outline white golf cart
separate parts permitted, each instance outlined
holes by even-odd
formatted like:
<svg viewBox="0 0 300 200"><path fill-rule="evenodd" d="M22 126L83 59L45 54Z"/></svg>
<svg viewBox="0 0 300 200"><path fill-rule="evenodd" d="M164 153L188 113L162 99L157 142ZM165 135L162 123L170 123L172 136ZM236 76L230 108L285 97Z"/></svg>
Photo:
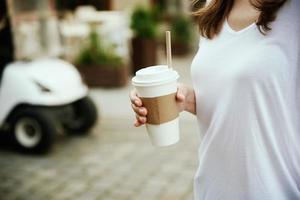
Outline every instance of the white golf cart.
<svg viewBox="0 0 300 200"><path fill-rule="evenodd" d="M0 57L0 96L0 128L6 132L8 131L15 146L19 150L32 153L45 152L50 149L56 134L61 127L69 133L85 134L95 123L97 119L97 113L95 105L88 96L88 87L83 83L80 75L74 66L67 62L56 58L60 54L59 37L57 25L57 19L53 10L52 5L53 1L49 0L31 0L29 1L17 0L0 1L0 7L6 15L2 15L2 19L0 18ZM13 56L6 54L12 49ZM8 59L14 57L14 62ZM12 43L6 40L12 39Z"/></svg>

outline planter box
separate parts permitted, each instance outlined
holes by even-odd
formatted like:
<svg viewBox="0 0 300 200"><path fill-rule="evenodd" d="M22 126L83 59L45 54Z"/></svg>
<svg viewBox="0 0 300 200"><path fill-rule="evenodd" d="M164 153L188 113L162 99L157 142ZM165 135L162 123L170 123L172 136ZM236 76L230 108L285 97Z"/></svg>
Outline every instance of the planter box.
<svg viewBox="0 0 300 200"><path fill-rule="evenodd" d="M177 56L184 56L190 53L191 47L189 44L177 42L172 41L172 55ZM165 41L163 42L161 42L161 46L165 52L166 55L166 48Z"/></svg>
<svg viewBox="0 0 300 200"><path fill-rule="evenodd" d="M156 65L157 61L157 47L156 40L152 39L144 39L136 37L132 39L132 51L131 56L132 54L132 69L133 73L134 73L140 69L146 67L154 65Z"/></svg>
<svg viewBox="0 0 300 200"><path fill-rule="evenodd" d="M109 66L105 66L89 65L90 66L84 65L76 65L77 68L81 74L86 84L91 87L120 87L125 86L128 82L129 71L127 66L113 67Z"/></svg>
<svg viewBox="0 0 300 200"><path fill-rule="evenodd" d="M172 54L175 55L182 56L187 55L190 51L190 45L189 45L185 43L176 42L172 42Z"/></svg>

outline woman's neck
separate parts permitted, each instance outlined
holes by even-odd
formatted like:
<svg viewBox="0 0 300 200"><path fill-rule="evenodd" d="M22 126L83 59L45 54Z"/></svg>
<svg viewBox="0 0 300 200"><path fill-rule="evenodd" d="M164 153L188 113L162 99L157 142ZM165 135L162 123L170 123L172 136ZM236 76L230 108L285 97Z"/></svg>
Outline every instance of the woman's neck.
<svg viewBox="0 0 300 200"><path fill-rule="evenodd" d="M234 3L240 3L251 4L251 0L234 0Z"/></svg>
<svg viewBox="0 0 300 200"><path fill-rule="evenodd" d="M234 30L239 30L244 28L256 21L257 21L258 18L260 13L252 4L250 0L234 0L234 3L232 8L228 16L227 15L228 22Z"/></svg>
<svg viewBox="0 0 300 200"><path fill-rule="evenodd" d="M248 9L251 8L255 9L252 4L251 1L252 0L234 0L233 7L248 8Z"/></svg>

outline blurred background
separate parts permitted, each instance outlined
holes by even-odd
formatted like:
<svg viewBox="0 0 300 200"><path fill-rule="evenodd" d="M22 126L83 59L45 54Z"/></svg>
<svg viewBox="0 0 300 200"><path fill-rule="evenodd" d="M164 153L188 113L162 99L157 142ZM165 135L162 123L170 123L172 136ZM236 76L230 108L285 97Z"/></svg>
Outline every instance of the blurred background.
<svg viewBox="0 0 300 200"><path fill-rule="evenodd" d="M180 82L191 85L190 72L190 65L198 46L198 37L196 21L190 14L204 5L202 0L194 4L189 0L24 0L3 0L0 4L0 142L0 199L60 199L139 200L193 200L193 179L197 165L197 147L199 143L199 133L195 116L181 112L180 119L181 140L178 144L162 148L152 146L144 127L134 128L135 116L130 106L129 91L133 88L130 81L136 71L144 67L159 64L166 64L165 47L165 30L171 30L172 40L173 66L180 74Z"/></svg>

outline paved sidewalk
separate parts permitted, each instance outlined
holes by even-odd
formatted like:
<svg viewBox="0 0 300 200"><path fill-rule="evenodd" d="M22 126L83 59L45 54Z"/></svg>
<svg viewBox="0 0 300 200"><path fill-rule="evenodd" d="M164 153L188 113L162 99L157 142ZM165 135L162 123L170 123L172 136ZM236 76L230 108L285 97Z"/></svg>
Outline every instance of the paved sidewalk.
<svg viewBox="0 0 300 200"><path fill-rule="evenodd" d="M117 126L113 120L102 120L90 135L85 137L73 137L59 136L52 152L45 156L37 156L21 155L10 151L0 150L0 169L0 199L28 199L32 200L47 199L89 199L112 200L192 200L192 182L197 162L196 158L197 136L194 123L184 122L181 126L182 137L179 144L169 147L161 148L153 147L149 142L144 128L132 128L128 121L118 120Z"/></svg>
<svg viewBox="0 0 300 200"><path fill-rule="evenodd" d="M53 149L48 155L39 156L22 155L0 146L0 200L7 200L17 199L24 200L41 200L45 199L62 200L137 200L192 200L193 178L197 164L197 148L199 141L196 121L194 116L187 114L181 115L181 139L179 143L169 147L161 148L153 147L150 143L145 128L134 128L132 124L134 117L129 105L128 93L131 87L128 86L124 88L111 90L99 89L91 90L91 95L99 108L101 116L99 122L90 135L83 137L73 137L62 135L58 137ZM191 61L191 57L183 59L174 59L174 65L181 75L181 82L190 83L188 67Z"/></svg>

